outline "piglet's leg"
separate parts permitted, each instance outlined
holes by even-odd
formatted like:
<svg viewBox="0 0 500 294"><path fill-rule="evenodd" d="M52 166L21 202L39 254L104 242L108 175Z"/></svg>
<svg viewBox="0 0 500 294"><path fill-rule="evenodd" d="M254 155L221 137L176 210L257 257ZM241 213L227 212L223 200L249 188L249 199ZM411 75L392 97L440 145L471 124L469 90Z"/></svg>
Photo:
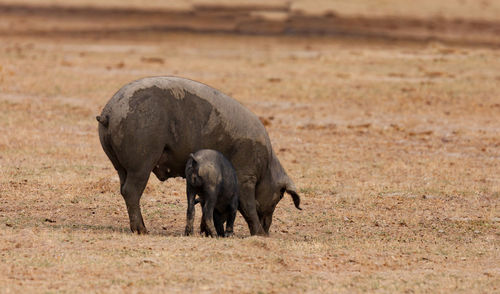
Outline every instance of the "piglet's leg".
<svg viewBox="0 0 500 294"><path fill-rule="evenodd" d="M217 210L214 210L213 216L215 228L217 232L217 236L222 237L224 237L224 216L220 214Z"/></svg>
<svg viewBox="0 0 500 294"><path fill-rule="evenodd" d="M236 216L237 208L238 204L237 201L237 197L236 200L234 204L229 206L228 208L227 217L226 229L225 234L226 237L229 237L234 235L233 229L234 223Z"/></svg>
<svg viewBox="0 0 500 294"><path fill-rule="evenodd" d="M195 202L195 198L196 194L190 186L191 185L187 185L186 191L187 197L188 206L186 214L186 220L185 235L187 236L192 235L193 231L193 225L195 214L195 206L194 208Z"/></svg>
<svg viewBox="0 0 500 294"><path fill-rule="evenodd" d="M202 218L205 224L205 228L206 232L207 235L212 237L216 236L216 232L213 219L213 215L216 201L217 197L217 192L215 189L209 188L210 189L206 189L206 198L202 211L203 213Z"/></svg>
<svg viewBox="0 0 500 294"><path fill-rule="evenodd" d="M204 218L202 216L200 224L200 235L203 235L208 236L207 229L206 231L206 226Z"/></svg>

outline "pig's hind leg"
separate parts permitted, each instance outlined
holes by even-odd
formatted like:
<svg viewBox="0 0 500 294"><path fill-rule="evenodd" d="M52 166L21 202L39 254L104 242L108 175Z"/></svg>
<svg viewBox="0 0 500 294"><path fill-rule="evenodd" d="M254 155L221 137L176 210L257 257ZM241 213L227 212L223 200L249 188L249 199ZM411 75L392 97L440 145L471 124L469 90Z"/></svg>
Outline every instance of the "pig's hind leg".
<svg viewBox="0 0 500 294"><path fill-rule="evenodd" d="M149 176L149 172L144 174L127 173L126 179L122 188L121 193L126 203L127 209L129 215L130 225L131 231L140 234L147 234L147 230L144 224L143 218L141 212L140 203L140 199L143 192L146 186Z"/></svg>

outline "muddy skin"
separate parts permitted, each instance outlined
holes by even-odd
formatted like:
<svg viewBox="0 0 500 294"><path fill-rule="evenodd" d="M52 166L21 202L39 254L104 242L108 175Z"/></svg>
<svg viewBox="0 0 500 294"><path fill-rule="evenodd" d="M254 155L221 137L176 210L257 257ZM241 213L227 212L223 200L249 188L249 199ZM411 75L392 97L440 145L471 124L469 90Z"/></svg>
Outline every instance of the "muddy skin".
<svg viewBox="0 0 500 294"><path fill-rule="evenodd" d="M185 177L185 166L190 154L202 149L211 149L218 150L232 163L236 170L240 194L238 209L243 216L248 225L251 235L267 235L275 207L285 191L292 196L295 206L299 208L300 198L292 181L285 172L273 150L267 132L257 116L232 98L208 86L191 80L175 77L153 77L138 80L124 86L110 99L97 119L99 123L99 138L104 151L117 171L120 178L120 191L125 201L129 216L131 230L140 234L147 233L141 213L140 199L152 171L162 181L172 177ZM158 162L163 162L161 170Z"/></svg>
<svg viewBox="0 0 500 294"><path fill-rule="evenodd" d="M188 206L187 210L185 235L191 235L193 232L193 224L195 212L194 206L196 202L194 196L199 195L199 201L202 207L202 220L200 228L200 233L213 237L217 234L218 237L233 236L233 226L238 206L238 183L236 173L231 163L220 153L213 150L203 149L191 155L186 164L185 172L187 185L186 187ZM224 224L227 220L226 228L224 231Z"/></svg>

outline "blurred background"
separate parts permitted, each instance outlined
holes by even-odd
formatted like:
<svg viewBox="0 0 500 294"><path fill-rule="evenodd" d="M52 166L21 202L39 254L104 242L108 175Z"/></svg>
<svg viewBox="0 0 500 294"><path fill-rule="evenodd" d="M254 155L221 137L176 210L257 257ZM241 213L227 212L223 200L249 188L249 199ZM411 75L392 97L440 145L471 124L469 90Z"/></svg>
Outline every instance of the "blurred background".
<svg viewBox="0 0 500 294"><path fill-rule="evenodd" d="M0 7L3 34L9 30L11 34L32 32L65 34L87 33L98 30L102 32L151 31L179 31L241 33L249 34L328 35L370 38L392 38L416 40L440 39L449 41L471 43L498 43L500 2L490 0L448 0L438 1L424 0L417 3L409 0L357 0L353 1L333 0L282 0L256 1L200 0L181 1L177 0L160 1L118 0L103 1L85 0L60 1L56 0L29 0L9 1L1 0Z"/></svg>

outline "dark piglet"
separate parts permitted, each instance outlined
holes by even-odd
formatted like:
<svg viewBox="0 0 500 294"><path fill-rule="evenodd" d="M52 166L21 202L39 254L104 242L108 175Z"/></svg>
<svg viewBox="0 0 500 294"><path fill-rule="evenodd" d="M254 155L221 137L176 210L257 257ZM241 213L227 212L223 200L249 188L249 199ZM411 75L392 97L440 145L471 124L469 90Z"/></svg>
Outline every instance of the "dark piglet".
<svg viewBox="0 0 500 294"><path fill-rule="evenodd" d="M200 228L200 233L213 237L217 232L217 236L226 237L233 235L233 226L238 206L238 183L236 173L232 165L221 153L214 150L203 149L190 156L186 164L185 172L187 185L186 188L188 205L186 217L186 223L185 234L190 236L193 232L193 224L195 212L194 206L197 201L201 202L202 210L202 218ZM200 200L194 198L197 194ZM226 223L226 228L224 231L224 223Z"/></svg>

